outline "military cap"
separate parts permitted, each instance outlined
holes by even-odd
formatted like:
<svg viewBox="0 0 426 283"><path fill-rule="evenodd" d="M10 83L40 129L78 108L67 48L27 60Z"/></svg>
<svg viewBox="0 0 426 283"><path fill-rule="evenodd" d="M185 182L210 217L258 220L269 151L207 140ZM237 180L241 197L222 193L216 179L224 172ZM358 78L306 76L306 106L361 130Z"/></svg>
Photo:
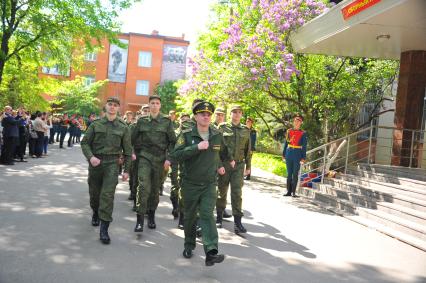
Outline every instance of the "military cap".
<svg viewBox="0 0 426 283"><path fill-rule="evenodd" d="M192 107L194 107L198 104L205 101L204 99L196 98L198 99L194 99L192 103Z"/></svg>
<svg viewBox="0 0 426 283"><path fill-rule="evenodd" d="M247 117L247 119L245 120L249 121L254 122L254 119L251 117Z"/></svg>
<svg viewBox="0 0 426 283"><path fill-rule="evenodd" d="M231 107L231 111L230 109L231 112L235 110L239 110L243 111L242 107L239 105L234 105Z"/></svg>
<svg viewBox="0 0 426 283"><path fill-rule="evenodd" d="M180 116L180 118L185 117L191 118L190 117L190 115L186 113L182 113Z"/></svg>
<svg viewBox="0 0 426 283"><path fill-rule="evenodd" d="M213 114L215 109L214 105L209 102L204 101L197 104L193 107L193 113L196 114L203 112L210 112L208 113Z"/></svg>
<svg viewBox="0 0 426 283"><path fill-rule="evenodd" d="M297 119L303 122L304 119L302 115L298 113L294 115L293 119Z"/></svg>
<svg viewBox="0 0 426 283"><path fill-rule="evenodd" d="M149 109L149 105L147 104L143 104L145 105L142 105L141 109L143 110L144 109Z"/></svg>
<svg viewBox="0 0 426 283"><path fill-rule="evenodd" d="M158 99L161 103L161 99L160 96L156 95L153 95L149 97L149 101L153 100L154 99Z"/></svg>
<svg viewBox="0 0 426 283"><path fill-rule="evenodd" d="M120 101L118 97L109 97L106 102L109 103L109 102L116 103L119 105L120 105Z"/></svg>
<svg viewBox="0 0 426 283"><path fill-rule="evenodd" d="M225 110L223 108L219 107L217 109L216 107L215 113L218 113L225 114Z"/></svg>
<svg viewBox="0 0 426 283"><path fill-rule="evenodd" d="M171 110L170 109L169 114L176 114L176 111L175 110Z"/></svg>

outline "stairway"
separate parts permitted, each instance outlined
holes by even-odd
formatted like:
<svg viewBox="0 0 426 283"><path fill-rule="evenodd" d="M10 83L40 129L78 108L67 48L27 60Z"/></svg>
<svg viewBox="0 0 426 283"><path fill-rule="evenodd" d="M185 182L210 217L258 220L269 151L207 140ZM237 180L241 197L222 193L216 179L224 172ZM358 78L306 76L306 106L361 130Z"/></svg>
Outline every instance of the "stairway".
<svg viewBox="0 0 426 283"><path fill-rule="evenodd" d="M303 187L298 188L299 195L308 198L323 207L356 222L398 239L426 252L426 170L400 167L377 165L359 164L358 166L349 168L346 174L339 174L334 178L325 178L323 183L313 183L313 188Z"/></svg>

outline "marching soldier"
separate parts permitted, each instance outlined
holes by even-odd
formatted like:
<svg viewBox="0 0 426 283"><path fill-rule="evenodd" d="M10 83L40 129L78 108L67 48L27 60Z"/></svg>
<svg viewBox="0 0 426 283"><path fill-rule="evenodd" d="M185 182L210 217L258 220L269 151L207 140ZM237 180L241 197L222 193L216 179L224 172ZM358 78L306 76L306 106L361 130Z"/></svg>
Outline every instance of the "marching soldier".
<svg viewBox="0 0 426 283"><path fill-rule="evenodd" d="M223 108L219 108L218 106L215 111L215 122L213 123L215 127L217 127L224 122L225 122L225 112Z"/></svg>
<svg viewBox="0 0 426 283"><path fill-rule="evenodd" d="M173 158L183 163L183 168L181 189L183 197L185 214L185 238L183 256L186 258L191 258L196 245L196 229L197 213L199 213L200 223L203 233L202 240L206 256L205 263L207 267L223 261L225 256L218 253L218 236L217 229L215 225L213 212L216 200L216 190L217 174L225 174L225 169L223 163L229 162L229 157L224 143L222 134L213 127L210 127L211 117L215 107L209 102L202 102L194 104L193 113L197 124L191 128L184 130L180 134L173 153Z"/></svg>
<svg viewBox="0 0 426 283"><path fill-rule="evenodd" d="M300 129L303 122L303 118L300 114L296 114L293 119L293 128L288 130L287 131L283 149L282 158L286 162L287 172L287 193L283 196L291 196L296 197L295 193L298 181L298 176L300 168L300 165L304 163L306 158L307 136L306 132Z"/></svg>
<svg viewBox="0 0 426 283"><path fill-rule="evenodd" d="M144 223L144 214L148 212L148 228L152 229L156 229L155 214L159 201L159 192L161 184L161 174L170 167L171 163L169 156L169 152L174 148L176 138L172 121L167 116L160 114L161 104L161 97L154 95L149 97L149 105L150 115L139 119L132 133L132 143L138 155L138 184L136 196L136 207L137 219L134 232L142 232Z"/></svg>
<svg viewBox="0 0 426 283"><path fill-rule="evenodd" d="M96 120L92 122L82 140L81 145L82 151L89 163L89 168L88 181L90 197L90 205L93 211L92 222L92 226L99 226L99 219L101 223L100 232L100 241L105 244L110 244L110 238L108 232L109 225L112 220L113 205L116 186L118 182L119 159L121 154L125 155L125 161L124 172L122 177L123 181L127 181L132 152L130 140L130 131L127 125L116 115L120 105L119 99L115 97L109 97L105 106L106 113L104 118Z"/></svg>
<svg viewBox="0 0 426 283"><path fill-rule="evenodd" d="M250 174L251 168L251 158L250 131L246 126L241 124L242 110L241 106L237 105L231 108L231 122L220 124L219 129L223 134L225 142L235 164L235 166L225 164L226 173L218 178L218 196L216 205L217 211L217 226L222 227L223 212L226 206L227 200L227 194L230 183L231 186L231 194L232 214L234 217L234 231L236 234L248 232L247 231L240 221L243 215L242 206L242 191L244 175Z"/></svg>
<svg viewBox="0 0 426 283"><path fill-rule="evenodd" d="M135 160L132 160L131 165L129 180L129 184L130 194L128 200L132 200L133 202L133 206L132 210L136 212L136 194L138 183L138 163L139 161L137 152L135 152L136 158ZM136 115L136 118L144 117L149 115L149 106L148 104L144 104L141 108L141 114L140 116ZM130 130L132 134L134 128L136 127L137 119L136 121L136 122L131 124L130 125Z"/></svg>

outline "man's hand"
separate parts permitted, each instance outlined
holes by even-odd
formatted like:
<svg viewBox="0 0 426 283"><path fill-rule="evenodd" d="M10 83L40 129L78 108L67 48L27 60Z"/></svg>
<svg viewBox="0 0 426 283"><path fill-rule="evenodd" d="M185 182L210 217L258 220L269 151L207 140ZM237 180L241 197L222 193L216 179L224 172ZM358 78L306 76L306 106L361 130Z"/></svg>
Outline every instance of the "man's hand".
<svg viewBox="0 0 426 283"><path fill-rule="evenodd" d="M198 149L201 150L205 150L209 148L209 142L207 141L203 141L198 144Z"/></svg>
<svg viewBox="0 0 426 283"><path fill-rule="evenodd" d="M169 160L165 160L164 164L164 168L167 172L169 170L171 163Z"/></svg>
<svg viewBox="0 0 426 283"><path fill-rule="evenodd" d="M137 159L136 155L133 153L132 152L131 160L134 161Z"/></svg>
<svg viewBox="0 0 426 283"><path fill-rule="evenodd" d="M225 168L224 167L220 167L217 171L219 175L224 175L225 173Z"/></svg>
<svg viewBox="0 0 426 283"><path fill-rule="evenodd" d="M122 175L122 179L123 181L127 181L129 177L129 173L123 173Z"/></svg>
<svg viewBox="0 0 426 283"><path fill-rule="evenodd" d="M235 168L235 164L236 164L235 160L230 161L230 164L232 168Z"/></svg>
<svg viewBox="0 0 426 283"><path fill-rule="evenodd" d="M302 166L305 162L305 160L303 159L302 160L301 158L300 163Z"/></svg>
<svg viewBox="0 0 426 283"><path fill-rule="evenodd" d="M93 156L90 158L90 162L93 167L97 167L101 162L101 160L94 156Z"/></svg>
<svg viewBox="0 0 426 283"><path fill-rule="evenodd" d="M251 169L246 169L244 173L245 176L250 175L251 171Z"/></svg>

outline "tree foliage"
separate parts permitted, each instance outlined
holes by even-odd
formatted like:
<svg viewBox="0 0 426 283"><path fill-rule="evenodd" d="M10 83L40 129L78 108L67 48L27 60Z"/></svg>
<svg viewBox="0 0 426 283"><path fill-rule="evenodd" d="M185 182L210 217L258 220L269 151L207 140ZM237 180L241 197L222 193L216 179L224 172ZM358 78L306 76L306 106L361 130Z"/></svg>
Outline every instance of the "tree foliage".
<svg viewBox="0 0 426 283"><path fill-rule="evenodd" d="M0 39L0 83L1 85L6 64L20 57L25 57L37 63L38 66L45 65L57 65L63 70L69 67L71 50L80 49L84 46L90 50L95 45L100 44L101 39L106 38L112 41L116 40L115 36L119 29L118 14L120 10L127 8L134 2L139 0L112 0L108 1L90 0L1 0L0 14L1 22Z"/></svg>
<svg viewBox="0 0 426 283"><path fill-rule="evenodd" d="M64 81L58 89L56 90L55 95L56 98L54 102L55 104L60 106L61 112L68 113L73 113L82 115L87 116L91 113L100 113L100 101L98 97L99 93L102 88L107 82L107 80L101 81L97 81L87 86L86 86L84 82L84 78L77 76L75 80L71 81Z"/></svg>
<svg viewBox="0 0 426 283"><path fill-rule="evenodd" d="M176 108L176 104L175 100L177 95L178 95L177 88L175 81L165 81L164 83L157 86L154 92L157 95L161 97L161 109L163 113L167 113L171 110L175 110Z"/></svg>
<svg viewBox="0 0 426 283"><path fill-rule="evenodd" d="M288 128L292 113L298 112L305 116L305 126L310 132L312 145L327 140L329 135L338 136L352 131L360 109L367 100L379 104L383 98L385 88L395 80L397 69L397 63L393 61L314 55L296 54L291 46L290 39L292 32L309 20L327 10L326 1L295 1L277 0L265 1L232 0L227 8L220 4L215 10L216 17L209 27L209 31L200 36L198 43L199 53L190 60L190 78L180 84L179 91L181 95L177 104L185 106L195 97L203 97L225 106L233 102L244 104L245 112L254 113L258 120L264 122L265 131L272 136L276 136L276 128Z"/></svg>

